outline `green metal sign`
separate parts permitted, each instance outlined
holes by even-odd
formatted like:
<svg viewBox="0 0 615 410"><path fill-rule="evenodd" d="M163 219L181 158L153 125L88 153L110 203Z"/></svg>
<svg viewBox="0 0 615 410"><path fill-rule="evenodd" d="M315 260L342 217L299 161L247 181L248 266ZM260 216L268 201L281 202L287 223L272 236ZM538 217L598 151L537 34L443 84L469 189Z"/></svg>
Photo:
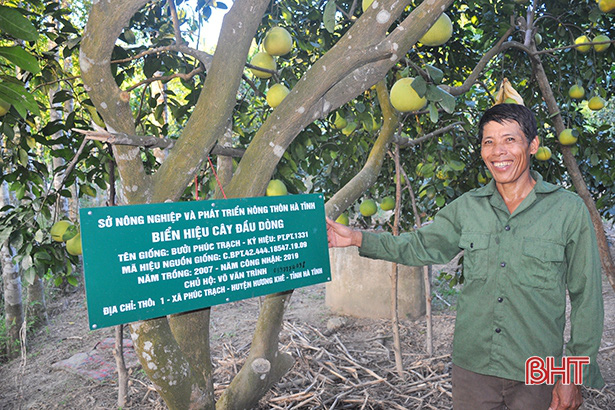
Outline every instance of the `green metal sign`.
<svg viewBox="0 0 615 410"><path fill-rule="evenodd" d="M94 329L173 314L329 281L330 270L323 197L318 194L297 195L92 208L81 209L80 213L86 293L90 328Z"/></svg>

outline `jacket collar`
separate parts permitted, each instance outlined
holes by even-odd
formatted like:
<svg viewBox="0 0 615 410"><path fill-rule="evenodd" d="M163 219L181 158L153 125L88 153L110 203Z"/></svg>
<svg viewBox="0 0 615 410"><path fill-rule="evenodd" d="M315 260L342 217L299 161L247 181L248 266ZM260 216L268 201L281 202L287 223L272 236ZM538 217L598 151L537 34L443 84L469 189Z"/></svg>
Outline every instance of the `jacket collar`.
<svg viewBox="0 0 615 410"><path fill-rule="evenodd" d="M550 193L563 188L561 187L544 181L542 176L538 172L531 170L531 174L536 183L533 190L536 194L546 193ZM486 186L472 190L470 193L472 196L481 197L491 196L497 191L494 178Z"/></svg>

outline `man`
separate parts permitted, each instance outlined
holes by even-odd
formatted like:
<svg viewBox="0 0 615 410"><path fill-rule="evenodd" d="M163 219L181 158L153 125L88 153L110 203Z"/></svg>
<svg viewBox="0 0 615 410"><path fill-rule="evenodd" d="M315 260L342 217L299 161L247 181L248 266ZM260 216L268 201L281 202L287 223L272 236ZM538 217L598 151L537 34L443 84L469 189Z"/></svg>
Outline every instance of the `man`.
<svg viewBox="0 0 615 410"><path fill-rule="evenodd" d="M562 383L535 385L525 385L525 361L532 356L562 358L567 289L571 303L571 335L566 347L566 356L589 356L591 364L583 366L583 384L597 389L604 385L596 360L603 327L603 305L601 289L601 269L595 234L587 209L577 195L562 188L545 182L539 174L530 170L530 159L539 147L536 122L532 112L523 105L499 104L485 112L479 124L482 158L494 179L486 186L466 193L441 210L430 224L416 231L395 237L387 233L379 234L364 232L327 220L329 247L359 246L360 255L417 266L447 262L463 249L465 282L458 299L456 323L453 344L453 405L455 409L577 409L582 403L580 385Z"/></svg>

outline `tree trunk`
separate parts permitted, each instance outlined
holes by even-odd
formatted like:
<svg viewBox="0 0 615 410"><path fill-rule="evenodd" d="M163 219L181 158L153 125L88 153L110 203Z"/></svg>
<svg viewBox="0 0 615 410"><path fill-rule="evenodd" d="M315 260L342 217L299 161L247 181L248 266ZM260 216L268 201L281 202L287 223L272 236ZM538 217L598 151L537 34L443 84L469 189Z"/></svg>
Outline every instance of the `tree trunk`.
<svg viewBox="0 0 615 410"><path fill-rule="evenodd" d="M283 319L285 304L293 291L289 291L266 296L258 318L249 355L245 364L222 395L216 405L216 410L230 410L256 407L259 399L294 365L294 360L289 354L278 351L278 337Z"/></svg>
<svg viewBox="0 0 615 410"><path fill-rule="evenodd" d="M4 299L5 321L7 335L6 346L6 353L9 358L17 357L20 351L19 334L24 321L22 297L22 287L20 274L12 259L7 241L1 246L2 276L4 291Z"/></svg>
<svg viewBox="0 0 615 410"><path fill-rule="evenodd" d="M393 344L393 348L395 359L396 369L400 378L404 380L403 361L399 325L398 298L398 294L399 272L397 263L393 263L391 273L391 312L392 316ZM394 157L396 181L396 193L394 217L393 232L393 236L399 236L399 228L401 208L401 194L402 192L401 183L403 179L400 170L399 144L395 144Z"/></svg>
<svg viewBox="0 0 615 410"><path fill-rule="evenodd" d="M118 407L121 408L125 407L128 401L129 396L128 383L128 372L125 364L124 355L124 338L123 334L124 324L115 326L115 345L113 351L113 355L115 359L118 376Z"/></svg>
<svg viewBox="0 0 615 410"><path fill-rule="evenodd" d="M146 374L167 405L172 410L199 409L207 409L208 399L212 393L202 389L203 382L198 380L193 368L191 368L174 337L166 317L133 323L130 325L131 335L138 358ZM203 326L192 330L190 336L200 336Z"/></svg>
<svg viewBox="0 0 615 410"><path fill-rule="evenodd" d="M28 287L28 304L27 313L30 323L32 323L34 327L44 326L48 324L48 315L46 307L45 293L43 281L38 275L35 275L32 283Z"/></svg>
<svg viewBox="0 0 615 410"><path fill-rule="evenodd" d="M213 392L213 377L209 339L209 329L211 309L207 308L198 311L173 315L169 316L168 320L171 331L181 350L190 365L194 377L198 384L198 389L193 390L193 394L198 391L199 397L200 408L213 409L215 406L215 400Z"/></svg>
<svg viewBox="0 0 615 410"><path fill-rule="evenodd" d="M2 269L3 295L4 299L5 321L7 335L6 348L7 357L11 358L16 357L20 350L19 335L21 327L24 321L24 317L22 293L22 284L18 266L14 264L10 251L8 240L0 247L0 258ZM10 204L10 198L7 184L3 183L0 187L2 191L0 195L0 208Z"/></svg>

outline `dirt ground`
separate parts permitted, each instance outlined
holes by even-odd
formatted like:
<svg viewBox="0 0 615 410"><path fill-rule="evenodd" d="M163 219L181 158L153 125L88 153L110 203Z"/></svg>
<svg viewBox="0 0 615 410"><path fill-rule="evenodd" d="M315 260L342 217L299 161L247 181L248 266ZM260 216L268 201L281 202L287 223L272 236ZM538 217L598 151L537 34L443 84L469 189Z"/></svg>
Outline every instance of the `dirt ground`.
<svg viewBox="0 0 615 410"><path fill-rule="evenodd" d="M454 320L454 292L447 292L445 287L435 288L441 298L434 298L433 331L433 355L428 357L425 347L426 320L402 320L400 324L404 377L400 378L395 369L390 321L341 317L334 314L325 306L325 284L296 289L289 302L280 339L282 350L292 354L296 361L295 367L260 401L259 409L322 409L345 408L400 409L417 408L450 409L450 358ZM29 337L26 355L0 366L0 409L117 409L117 386L113 378L100 381L57 368L58 363L78 353L98 352L114 364L110 349L103 349L105 339L115 336L113 328L89 331L87 321L84 289L80 286L74 293L63 297L51 294L49 300L50 324ZM211 335L217 394L222 391L239 369L248 352L252 330L256 321L260 300L255 298L212 308ZM603 284L605 307L605 324L601 349L598 358L607 386L601 391L584 389L585 409L615 409L615 293L606 279ZM130 368L130 409L166 409L164 403L152 387L138 364ZM441 299L453 304L449 308Z"/></svg>

